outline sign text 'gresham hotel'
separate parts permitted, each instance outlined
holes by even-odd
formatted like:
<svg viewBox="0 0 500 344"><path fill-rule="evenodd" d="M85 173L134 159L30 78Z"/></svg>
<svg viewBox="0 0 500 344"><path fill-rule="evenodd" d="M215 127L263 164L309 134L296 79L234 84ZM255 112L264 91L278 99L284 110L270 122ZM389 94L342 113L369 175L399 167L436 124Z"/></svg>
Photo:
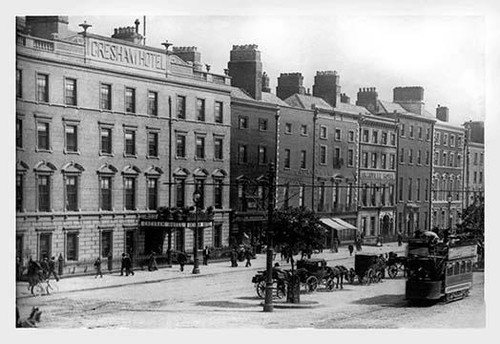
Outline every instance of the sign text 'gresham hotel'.
<svg viewBox="0 0 500 344"><path fill-rule="evenodd" d="M165 55L160 53L153 52L124 45L117 44L99 40L89 39L89 43L87 53L90 57L113 62L129 66L151 69L161 71L166 71Z"/></svg>

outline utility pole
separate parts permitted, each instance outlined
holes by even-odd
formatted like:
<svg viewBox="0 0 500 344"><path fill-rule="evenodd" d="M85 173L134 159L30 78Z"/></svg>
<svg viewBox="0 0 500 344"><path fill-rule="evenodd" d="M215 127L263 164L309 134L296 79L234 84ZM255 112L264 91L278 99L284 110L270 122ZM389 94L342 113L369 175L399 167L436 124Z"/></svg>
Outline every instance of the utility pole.
<svg viewBox="0 0 500 344"><path fill-rule="evenodd" d="M264 312L273 312L273 302L272 298L273 294L272 267L273 255L273 244L272 240L273 232L273 217L275 198L275 168L274 163L270 163L268 173L268 222L266 234L267 236L267 244L266 267L266 275L265 298L263 309Z"/></svg>

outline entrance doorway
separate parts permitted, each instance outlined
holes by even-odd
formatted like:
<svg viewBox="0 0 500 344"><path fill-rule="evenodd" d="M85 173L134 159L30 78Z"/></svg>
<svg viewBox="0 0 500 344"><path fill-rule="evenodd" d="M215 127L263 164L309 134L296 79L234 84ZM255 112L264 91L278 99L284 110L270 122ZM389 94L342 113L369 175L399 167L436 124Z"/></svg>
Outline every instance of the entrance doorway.
<svg viewBox="0 0 500 344"><path fill-rule="evenodd" d="M145 254L149 254L153 251L157 254L162 254L165 235L165 231L161 228L153 228L155 227L146 229L145 234Z"/></svg>
<svg viewBox="0 0 500 344"><path fill-rule="evenodd" d="M387 237L389 235L390 227L390 219L388 215L384 215L383 219L382 220L382 235L383 237Z"/></svg>

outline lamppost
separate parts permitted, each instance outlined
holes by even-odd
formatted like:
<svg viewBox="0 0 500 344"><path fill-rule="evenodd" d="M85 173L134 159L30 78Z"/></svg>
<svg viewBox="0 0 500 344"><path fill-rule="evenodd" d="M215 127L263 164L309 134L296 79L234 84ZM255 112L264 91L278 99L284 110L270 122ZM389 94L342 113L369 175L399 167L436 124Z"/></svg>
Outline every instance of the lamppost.
<svg viewBox="0 0 500 344"><path fill-rule="evenodd" d="M448 230L451 231L452 227L452 222L451 207L452 201L453 199L451 193L448 193L447 199L448 203Z"/></svg>
<svg viewBox="0 0 500 344"><path fill-rule="evenodd" d="M198 255L197 256L198 247L197 243L198 239L197 232L198 234L198 204L200 200L201 196L201 193L200 193L197 188L193 194L193 199L195 210L195 226L193 232L193 269L192 273L195 274L200 274Z"/></svg>

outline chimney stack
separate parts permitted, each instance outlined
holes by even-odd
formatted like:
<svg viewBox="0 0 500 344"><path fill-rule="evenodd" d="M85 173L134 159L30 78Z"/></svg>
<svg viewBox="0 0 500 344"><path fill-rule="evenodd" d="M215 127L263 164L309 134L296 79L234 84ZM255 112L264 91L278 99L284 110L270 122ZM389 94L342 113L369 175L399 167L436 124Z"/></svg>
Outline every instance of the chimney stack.
<svg viewBox="0 0 500 344"><path fill-rule="evenodd" d="M397 103L403 107L406 111L420 115L423 115L424 111L424 91L423 87L417 86L411 87L397 87L393 89L393 102Z"/></svg>
<svg viewBox="0 0 500 344"><path fill-rule="evenodd" d="M284 100L289 97L295 94L302 94L302 95L306 94L306 90L303 86L303 78L302 73L296 72L294 73L281 73L277 80L276 94L280 99Z"/></svg>
<svg viewBox="0 0 500 344"><path fill-rule="evenodd" d="M314 79L313 92L313 96L321 98L325 100L329 104L333 107L336 107L340 102L340 91L339 76L336 71L317 71Z"/></svg>
<svg viewBox="0 0 500 344"><path fill-rule="evenodd" d="M436 109L436 118L441 121L445 122L449 122L449 110L447 107L441 106L438 103L438 107Z"/></svg>
<svg viewBox="0 0 500 344"><path fill-rule="evenodd" d="M370 87L368 88L360 88L357 94L357 98L356 105L365 107L366 109L372 113L378 113L379 111L378 100L378 94L375 87Z"/></svg>
<svg viewBox="0 0 500 344"><path fill-rule="evenodd" d="M248 92L255 100L262 100L262 71L261 54L258 49L258 45L252 44L246 45L234 45L230 53L230 60L228 63L229 76L232 76L232 86L241 88Z"/></svg>
<svg viewBox="0 0 500 344"><path fill-rule="evenodd" d="M270 93L271 92L270 85L270 79L266 72L263 72L262 79L262 92Z"/></svg>

